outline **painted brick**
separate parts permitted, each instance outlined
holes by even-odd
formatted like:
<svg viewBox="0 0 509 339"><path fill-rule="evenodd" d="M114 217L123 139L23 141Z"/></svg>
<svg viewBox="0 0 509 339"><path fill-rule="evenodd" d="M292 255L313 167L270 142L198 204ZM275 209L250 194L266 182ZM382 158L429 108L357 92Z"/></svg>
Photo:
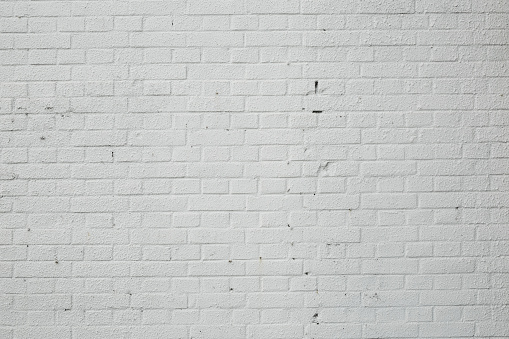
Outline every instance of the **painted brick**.
<svg viewBox="0 0 509 339"><path fill-rule="evenodd" d="M0 338L53 338L64 339L121 338L508 338L507 291L509 287L509 181L508 54L508 1L368 0L232 0L64 1L0 1Z"/></svg>

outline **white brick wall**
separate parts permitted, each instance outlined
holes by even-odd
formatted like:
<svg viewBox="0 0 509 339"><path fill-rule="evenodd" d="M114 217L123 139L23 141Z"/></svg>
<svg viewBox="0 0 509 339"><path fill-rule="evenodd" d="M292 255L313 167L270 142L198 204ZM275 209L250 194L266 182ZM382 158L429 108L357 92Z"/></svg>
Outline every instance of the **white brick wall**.
<svg viewBox="0 0 509 339"><path fill-rule="evenodd" d="M74 339L211 338L509 338L509 0L298 0L0 1L0 338Z"/></svg>

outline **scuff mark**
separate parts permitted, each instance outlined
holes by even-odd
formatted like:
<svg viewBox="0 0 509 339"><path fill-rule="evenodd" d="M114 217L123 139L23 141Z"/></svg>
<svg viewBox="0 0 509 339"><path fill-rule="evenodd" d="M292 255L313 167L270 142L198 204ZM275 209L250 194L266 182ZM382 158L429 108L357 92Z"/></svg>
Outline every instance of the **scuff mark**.
<svg viewBox="0 0 509 339"><path fill-rule="evenodd" d="M333 162L327 161L325 163L321 163L318 168L317 171L317 175L321 175L322 174L328 170L330 165Z"/></svg>

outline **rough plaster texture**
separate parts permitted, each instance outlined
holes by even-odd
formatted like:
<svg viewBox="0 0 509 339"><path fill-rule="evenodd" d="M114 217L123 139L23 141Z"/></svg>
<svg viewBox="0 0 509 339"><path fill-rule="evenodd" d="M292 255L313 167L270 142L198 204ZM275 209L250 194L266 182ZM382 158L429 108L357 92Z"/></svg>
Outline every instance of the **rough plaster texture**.
<svg viewBox="0 0 509 339"><path fill-rule="evenodd" d="M0 338L74 339L199 338L509 338L509 128L509 1L499 0L218 0L160 1L0 1Z"/></svg>

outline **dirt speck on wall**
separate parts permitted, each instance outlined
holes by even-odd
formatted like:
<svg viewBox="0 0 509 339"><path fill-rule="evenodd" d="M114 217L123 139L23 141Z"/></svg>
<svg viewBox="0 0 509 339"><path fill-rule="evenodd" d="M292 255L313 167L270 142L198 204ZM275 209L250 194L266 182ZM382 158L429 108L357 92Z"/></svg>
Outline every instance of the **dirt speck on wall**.
<svg viewBox="0 0 509 339"><path fill-rule="evenodd" d="M301 338L315 339L380 338L509 338L509 76L509 2L496 0L304 0L24 1L0 0L0 339Z"/></svg>

